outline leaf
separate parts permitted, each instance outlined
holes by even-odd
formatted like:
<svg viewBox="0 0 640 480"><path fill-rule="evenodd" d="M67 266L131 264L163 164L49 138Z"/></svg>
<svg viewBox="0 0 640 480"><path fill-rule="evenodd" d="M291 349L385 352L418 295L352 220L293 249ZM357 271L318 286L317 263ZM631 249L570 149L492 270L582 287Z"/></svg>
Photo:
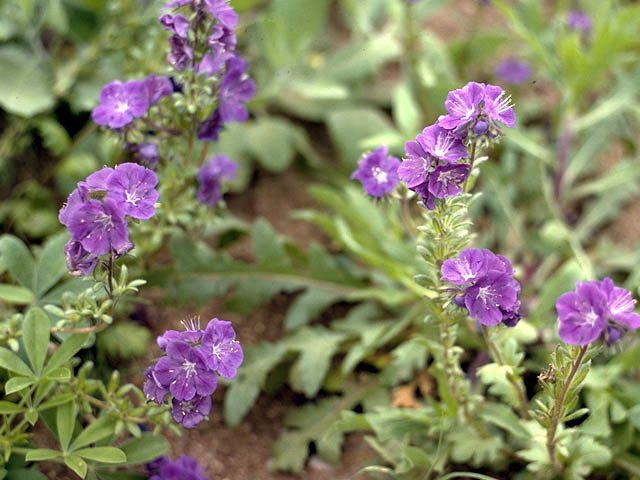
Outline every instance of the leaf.
<svg viewBox="0 0 640 480"><path fill-rule="evenodd" d="M0 299L12 304L21 305L27 305L33 303L35 299L35 297L32 291L24 287L15 285L5 284L0 284Z"/></svg>
<svg viewBox="0 0 640 480"><path fill-rule="evenodd" d="M410 137L414 136L420 131L421 125L421 114L418 107L418 103L414 97L411 87L406 83L401 83L394 90L392 101L392 110L394 120L404 134Z"/></svg>
<svg viewBox="0 0 640 480"><path fill-rule="evenodd" d="M291 330L307 324L314 319L328 307L341 298L341 295L328 291L316 289L309 289L298 296L292 304L288 311L284 321L284 326L286 330Z"/></svg>
<svg viewBox="0 0 640 480"><path fill-rule="evenodd" d="M11 402L3 400L0 400L0 414L4 414L19 413L24 412L26 408Z"/></svg>
<svg viewBox="0 0 640 480"><path fill-rule="evenodd" d="M126 454L121 449L114 447L95 447L91 448L87 448L76 450L74 453L79 456L87 459L103 463L122 463L127 461Z"/></svg>
<svg viewBox="0 0 640 480"><path fill-rule="evenodd" d="M126 465L132 465L149 462L165 454L169 451L169 444L166 438L162 436L149 433L143 433L139 438L131 438L118 447L126 454Z"/></svg>
<svg viewBox="0 0 640 480"><path fill-rule="evenodd" d="M293 159L295 154L294 143L295 131L293 125L287 120L274 117L265 117L254 122L246 139L248 148L251 152L258 160L261 165L269 171L277 173L282 171L288 167Z"/></svg>
<svg viewBox="0 0 640 480"><path fill-rule="evenodd" d="M31 290L34 290L34 269L35 269L33 257L24 243L16 237L11 235L6 234L0 237L0 255L5 266L14 279L20 283L24 287Z"/></svg>
<svg viewBox="0 0 640 480"><path fill-rule="evenodd" d="M289 379L291 385L294 390L304 392L309 399L317 394L328 371L331 360L341 343L346 338L345 334L333 332L323 327L317 327L303 327L285 340L290 349L299 351L300 355L291 368Z"/></svg>
<svg viewBox="0 0 640 480"><path fill-rule="evenodd" d="M128 359L142 356L147 350L149 342L151 338L151 333L148 328L130 321L118 321L117 323L101 333L97 338L98 347L107 353L109 356L122 359Z"/></svg>
<svg viewBox="0 0 640 480"><path fill-rule="evenodd" d="M40 461L53 459L62 456L62 452L50 449L32 449L34 450L29 450L25 457L26 461Z"/></svg>
<svg viewBox="0 0 640 480"><path fill-rule="evenodd" d="M36 124L39 132L43 140L44 146L52 153L56 156L62 155L68 151L71 146L71 140L68 133L65 128L52 117L45 117L38 120Z"/></svg>
<svg viewBox="0 0 640 480"><path fill-rule="evenodd" d="M46 356L49 343L50 331L50 320L41 308L31 308L27 314L23 326L23 340L27 355L34 371L37 376L41 374Z"/></svg>
<svg viewBox="0 0 640 480"><path fill-rule="evenodd" d="M56 350L50 358L45 367L43 374L46 375L53 370L65 364L79 351L86 342L89 337L89 334L73 334L64 341Z"/></svg>
<svg viewBox="0 0 640 480"><path fill-rule="evenodd" d="M224 412L224 417L227 424L232 427L237 425L255 402L261 389L264 385L267 374L280 362L286 352L286 347L282 344L275 344L264 342L257 345L248 347L245 351L244 361L238 372L238 376L234 380L225 395Z"/></svg>
<svg viewBox="0 0 640 480"><path fill-rule="evenodd" d="M64 252L64 247L69 239L68 233L63 233L50 238L45 244L39 256L35 271L35 292L39 297L43 295L61 279L67 270Z"/></svg>
<svg viewBox="0 0 640 480"><path fill-rule="evenodd" d="M29 377L33 376L33 372L30 369L19 357L9 350L0 346L0 367L13 372L20 374L20 375Z"/></svg>
<svg viewBox="0 0 640 480"><path fill-rule="evenodd" d="M116 421L116 419L110 416L103 416L93 422L82 431L74 440L71 444L70 450L73 451L105 438L111 434L113 434Z"/></svg>
<svg viewBox="0 0 640 480"><path fill-rule="evenodd" d="M526 442L530 437L529 431L522 426L519 419L511 409L505 407L504 405L495 403L485 403L480 410L480 416L486 421L494 424L514 435L519 441Z"/></svg>
<svg viewBox="0 0 640 480"><path fill-rule="evenodd" d="M302 434L294 432L281 435L274 444L273 448L274 460L273 464L274 468L278 470L299 473L303 470L306 459L309 454L309 448L308 443Z"/></svg>
<svg viewBox="0 0 640 480"><path fill-rule="evenodd" d="M64 458L64 463L70 468L79 476L82 478L85 478L87 471L87 465L85 461L78 456L74 455L69 455Z"/></svg>
<svg viewBox="0 0 640 480"><path fill-rule="evenodd" d="M463 463L469 462L472 466L489 465L494 464L500 460L503 455L502 450L505 444L499 436L491 436L487 438L483 438L478 435L467 427L463 427L447 436L452 444L451 459L456 462Z"/></svg>
<svg viewBox="0 0 640 480"><path fill-rule="evenodd" d="M67 452L75 424L77 411L75 402L69 402L58 407L56 413L57 436L63 451Z"/></svg>
<svg viewBox="0 0 640 480"><path fill-rule="evenodd" d="M3 480L47 480L46 476L34 468L25 469L25 468L11 469L8 474Z"/></svg>
<svg viewBox="0 0 640 480"><path fill-rule="evenodd" d="M7 111L14 114L29 117L46 110L54 106L55 100L49 80L48 74L39 61L39 56L26 49L11 45L0 46L0 71L12 73L0 76L0 90L3 94L0 98L0 105Z"/></svg>
<svg viewBox="0 0 640 480"><path fill-rule="evenodd" d="M35 383L36 379L32 377L28 378L29 377L14 377L10 379L5 383L5 390L7 395L17 392Z"/></svg>

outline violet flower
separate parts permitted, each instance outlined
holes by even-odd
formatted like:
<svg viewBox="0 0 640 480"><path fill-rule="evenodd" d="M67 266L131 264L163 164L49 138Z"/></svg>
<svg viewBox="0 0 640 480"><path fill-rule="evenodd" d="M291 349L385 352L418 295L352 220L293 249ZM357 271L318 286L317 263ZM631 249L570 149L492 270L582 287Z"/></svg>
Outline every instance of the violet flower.
<svg viewBox="0 0 640 480"><path fill-rule="evenodd" d="M430 193L437 198L445 198L459 195L463 190L463 186L469 175L471 170L471 166L467 164L450 164L446 165L437 166L429 176L429 184L428 188Z"/></svg>
<svg viewBox="0 0 640 480"><path fill-rule="evenodd" d="M107 181L108 193L107 199L112 199L116 201L125 214L138 219L150 219L155 213L155 204L159 195L155 187L158 182L158 178L154 171L137 164L128 162L117 166L114 171L109 177Z"/></svg>
<svg viewBox="0 0 640 480"><path fill-rule="evenodd" d="M161 457L147 464L147 472L152 475L148 480L209 480L198 463L196 459L190 456L182 455L175 462L166 457Z"/></svg>
<svg viewBox="0 0 640 480"><path fill-rule="evenodd" d="M173 94L173 85L168 77L153 75L148 75L143 81L148 97L149 105L155 105L162 97Z"/></svg>
<svg viewBox="0 0 640 480"><path fill-rule="evenodd" d="M149 107L149 101L146 87L142 81L132 81L124 83L117 80L104 86L101 91L100 96L100 103L92 112L92 118L97 124L107 126L111 128L120 128L128 124L135 118L143 116L147 111Z"/></svg>
<svg viewBox="0 0 640 480"><path fill-rule="evenodd" d="M359 162L358 167L351 175L351 179L358 179L362 184L366 192L370 195L376 197L381 197L394 189L398 182L398 168L401 162L398 158L388 156L388 147L383 145L374 151L364 156Z"/></svg>
<svg viewBox="0 0 640 480"><path fill-rule="evenodd" d="M64 251L66 259L66 264L70 274L73 276L90 276L98 262L98 255L93 254L84 249L82 245L79 241L71 240L64 246Z"/></svg>
<svg viewBox="0 0 640 480"><path fill-rule="evenodd" d="M207 366L212 370L216 370L222 376L228 379L236 377L238 367L243 363L243 351L241 346L235 338L235 332L230 322L219 320L214 317L208 324L202 337L202 346L200 350L204 355Z"/></svg>
<svg viewBox="0 0 640 480"><path fill-rule="evenodd" d="M429 169L431 165L430 156L417 141L409 141L405 143L405 151L406 157L402 162L398 168L398 173L399 179L405 182L408 188L412 189L426 182Z"/></svg>
<svg viewBox="0 0 640 480"><path fill-rule="evenodd" d="M202 203L209 206L214 206L222 197L222 182L234 179L236 175L237 168L237 164L224 155L215 155L210 158L208 162L201 167L198 174L199 186L197 193L198 200Z"/></svg>
<svg viewBox="0 0 640 480"><path fill-rule="evenodd" d="M443 128L437 124L425 127L422 133L417 135L416 141L422 148L426 152L437 159L452 163L464 158L468 158L469 154L467 148L459 137L455 136L451 131Z"/></svg>
<svg viewBox="0 0 640 480"><path fill-rule="evenodd" d="M222 130L223 124L219 109L216 109L200 126L198 133L198 139L202 141L218 141L220 131Z"/></svg>
<svg viewBox="0 0 640 480"><path fill-rule="evenodd" d="M221 80L219 98L220 105L219 106L221 118L225 122L232 122L230 121L242 122L246 121L248 117L248 113L245 103L252 99L255 94L255 85L253 81L246 73L248 66L247 62L240 57L236 55L229 58L226 62L226 70Z"/></svg>
<svg viewBox="0 0 640 480"><path fill-rule="evenodd" d="M80 242L85 250L96 255L101 255L113 251L122 251L130 246L127 226L122 209L114 199L107 198L102 202L95 200L89 200L76 208L70 215L68 229L73 240Z"/></svg>
<svg viewBox="0 0 640 480"><path fill-rule="evenodd" d="M154 375L154 367L147 367L144 372L144 376L146 380L143 386L143 392L148 403L152 401L158 404L161 404L169 393L169 390L161 385L156 379Z"/></svg>
<svg viewBox="0 0 640 480"><path fill-rule="evenodd" d="M495 74L501 82L516 85L520 85L526 83L531 78L532 70L530 64L522 61L514 57L509 57L498 64L495 70Z"/></svg>
<svg viewBox="0 0 640 480"><path fill-rule="evenodd" d="M584 36L589 35L593 27L593 23L591 17L587 13L577 10L573 10L568 13L567 19L567 24L569 27L571 29L580 31Z"/></svg>
<svg viewBox="0 0 640 480"><path fill-rule="evenodd" d="M172 401L172 408L171 412L173 418L176 423L182 424L184 428L190 429L194 427L198 424L203 421L206 416L211 412L211 397L207 395L208 396L195 396L188 400L179 400L175 397Z"/></svg>
<svg viewBox="0 0 640 480"><path fill-rule="evenodd" d="M187 39L190 23L183 15L179 14L174 15L168 14L163 14L159 19L160 22L165 28L167 30L173 31L175 34L184 39Z"/></svg>
<svg viewBox="0 0 640 480"><path fill-rule="evenodd" d="M238 24L238 15L228 3L227 0L204 0L207 8L213 17L217 19L224 27L233 28Z"/></svg>

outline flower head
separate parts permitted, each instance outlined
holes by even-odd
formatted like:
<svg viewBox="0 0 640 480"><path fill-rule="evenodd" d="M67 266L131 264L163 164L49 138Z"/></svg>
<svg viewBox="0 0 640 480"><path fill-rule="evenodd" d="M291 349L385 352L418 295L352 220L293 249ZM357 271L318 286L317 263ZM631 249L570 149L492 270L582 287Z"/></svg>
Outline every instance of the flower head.
<svg viewBox="0 0 640 480"><path fill-rule="evenodd" d="M574 345L585 345L598 339L603 332L611 333L617 340L623 331L637 329L640 325L640 315L634 313L634 301L629 291L615 286L609 277L601 281L578 282L575 291L563 293L558 299L556 305L559 322L559 336L566 343Z"/></svg>
<svg viewBox="0 0 640 480"><path fill-rule="evenodd" d="M422 133L416 137L416 141L425 152L438 159L450 162L455 162L461 159L470 157L467 148L459 137L455 135L449 130L443 128L437 124L435 124L425 128Z"/></svg>
<svg viewBox="0 0 640 480"><path fill-rule="evenodd" d="M252 99L255 94L255 85L252 79L246 73L249 64L240 57L235 55L229 58L226 62L226 70L221 80L219 100L220 104L219 108L221 117L224 122L232 122L230 121L242 122L246 121L248 117L248 113L245 103Z"/></svg>
<svg viewBox="0 0 640 480"><path fill-rule="evenodd" d="M147 464L147 470L152 475L149 480L209 480L195 458L190 456L182 455L175 462L166 457L161 457Z"/></svg>
<svg viewBox="0 0 640 480"><path fill-rule="evenodd" d="M143 116L147 111L149 107L149 100L147 90L143 81L132 81L124 83L117 80L104 86L100 94L100 104L92 111L92 118L97 124L108 126L111 128L120 128L128 124L135 118Z"/></svg>
<svg viewBox="0 0 640 480"><path fill-rule="evenodd" d="M144 376L146 380L143 386L143 392L148 403L152 401L159 404L163 403L165 398L169 394L169 390L161 385L156 379L154 375L154 367L147 367L144 372Z"/></svg>
<svg viewBox="0 0 640 480"><path fill-rule="evenodd" d="M400 164L400 160L395 157L388 156L388 147L382 146L374 151L366 155L360 160L357 170L352 173L351 178L359 180L368 194L375 197L380 197L393 190L398 182L398 168Z"/></svg>
<svg viewBox="0 0 640 480"><path fill-rule="evenodd" d="M200 396L198 395L188 400L179 400L175 397L172 402L172 416L175 422L183 425L183 427L189 429L194 427L202 421L210 413L211 407L211 396Z"/></svg>
<svg viewBox="0 0 640 480"><path fill-rule="evenodd" d="M187 67L187 63L193 59L193 50L187 40L177 35L172 35L169 40L170 50L167 58L170 64L178 71L182 71Z"/></svg>
<svg viewBox="0 0 640 480"><path fill-rule="evenodd" d="M163 97L173 93L173 86L170 79L168 77L153 75L149 75L142 81L146 89L148 97L149 105L154 105Z"/></svg>
<svg viewBox="0 0 640 480"><path fill-rule="evenodd" d="M398 167L398 175L400 180L406 182L407 187L411 189L426 182L428 172L431 165L430 156L417 141L410 141L405 143L405 153L406 157Z"/></svg>
<svg viewBox="0 0 640 480"><path fill-rule="evenodd" d="M69 271L72 276L90 276L98 262L98 255L93 254L84 249L82 245L79 241L71 240L64 246L64 251L66 259L66 264Z"/></svg>
<svg viewBox="0 0 640 480"><path fill-rule="evenodd" d="M124 213L134 218L143 219L150 219L155 213L155 204L159 195L155 187L158 182L158 178L154 171L135 163L124 163L117 166L114 171L109 177L107 181L107 187L109 192L107 198L116 201Z"/></svg>
<svg viewBox="0 0 640 480"><path fill-rule="evenodd" d="M470 165L466 164L450 164L437 166L429 176L429 191L435 198L445 198L458 195L462 192L464 183L468 177L471 169Z"/></svg>
<svg viewBox="0 0 640 480"><path fill-rule="evenodd" d="M499 78L501 82L516 85L520 85L526 82L530 79L532 72L531 65L514 57L509 57L498 64L495 71L495 75Z"/></svg>
<svg viewBox="0 0 640 480"><path fill-rule="evenodd" d="M214 206L222 197L222 182L226 180L231 180L235 177L237 169L237 164L224 155L215 155L210 158L208 162L201 167L198 174L199 186L197 196L200 202L209 206Z"/></svg>
<svg viewBox="0 0 640 480"><path fill-rule="evenodd" d="M591 17L587 13L577 10L573 10L568 13L567 19L567 24L571 29L580 31L584 35L589 35L593 27L593 23Z"/></svg>
<svg viewBox="0 0 640 480"><path fill-rule="evenodd" d="M149 168L153 169L157 166L159 159L158 145L155 143L150 143L146 142L130 146L131 150L136 154L137 158L141 164L145 165Z"/></svg>
<svg viewBox="0 0 640 480"><path fill-rule="evenodd" d="M205 0L207 8L213 17L217 19L224 27L233 28L238 24L238 15L228 3L227 0Z"/></svg>
<svg viewBox="0 0 640 480"><path fill-rule="evenodd" d="M78 241L87 252L97 255L101 255L110 252L118 252L128 249L130 245L127 226L122 209L114 200L107 198L102 202L95 200L89 200L76 208L70 216L68 228L73 240Z"/></svg>
<svg viewBox="0 0 640 480"><path fill-rule="evenodd" d="M236 376L237 370L243 360L243 351L241 346L235 338L235 332L230 322L219 320L216 317L209 322L202 337L202 346L201 351L205 357L206 362L208 367L213 370L217 370L223 377L230 379Z"/></svg>
<svg viewBox="0 0 640 480"><path fill-rule="evenodd" d="M198 139L202 141L217 141L219 136L220 131L222 130L223 124L219 109L216 109L208 118L204 120L200 126L198 133Z"/></svg>
<svg viewBox="0 0 640 480"><path fill-rule="evenodd" d="M166 30L172 31L180 37L186 40L190 24L189 22L183 15L179 14L174 15L168 14L163 14L159 19L160 23L164 26Z"/></svg>

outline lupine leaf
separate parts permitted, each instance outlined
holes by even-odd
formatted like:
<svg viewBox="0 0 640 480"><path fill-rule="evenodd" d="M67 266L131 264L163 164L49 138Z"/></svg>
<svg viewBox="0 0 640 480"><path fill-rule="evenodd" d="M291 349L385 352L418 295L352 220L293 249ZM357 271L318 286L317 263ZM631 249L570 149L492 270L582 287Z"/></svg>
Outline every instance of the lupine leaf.
<svg viewBox="0 0 640 480"><path fill-rule="evenodd" d="M34 260L27 246L19 239L11 235L6 234L0 237L0 255L5 266L14 279L24 287L31 290L34 290L34 277L35 265Z"/></svg>
<svg viewBox="0 0 640 480"><path fill-rule="evenodd" d="M39 308L31 308L27 314L24 322L23 331L23 340L27 355L34 371L38 376L42 371L47 352L50 334L50 321L46 314Z"/></svg>

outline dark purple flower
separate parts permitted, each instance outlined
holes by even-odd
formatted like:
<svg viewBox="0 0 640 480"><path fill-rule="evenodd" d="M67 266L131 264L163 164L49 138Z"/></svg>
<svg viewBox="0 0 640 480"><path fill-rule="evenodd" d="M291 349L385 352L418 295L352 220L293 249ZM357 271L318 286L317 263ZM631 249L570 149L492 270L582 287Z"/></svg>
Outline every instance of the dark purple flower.
<svg viewBox="0 0 640 480"><path fill-rule="evenodd" d="M219 109L216 109L200 126L198 133L198 139L202 141L218 141L220 131L222 130L223 124Z"/></svg>
<svg viewBox="0 0 640 480"><path fill-rule="evenodd" d="M230 322L219 320L214 317L208 324L202 337L202 344L201 351L204 355L207 366L212 370L216 370L225 378L230 379L236 376L238 367L240 366L243 360L243 351L241 345L235 338L235 332Z"/></svg>
<svg viewBox="0 0 640 480"><path fill-rule="evenodd" d="M89 190L86 182L79 182L77 188L73 190L61 208L58 217L60 223L68 227L72 213L80 206L88 201L89 197Z"/></svg>
<svg viewBox="0 0 640 480"><path fill-rule="evenodd" d="M108 167L103 167L103 168L89 175L85 180L85 184L90 192L101 191L105 191L108 189L107 184L108 179L111 175L115 169Z"/></svg>
<svg viewBox="0 0 640 480"><path fill-rule="evenodd" d="M255 94L255 85L253 81L246 73L248 65L242 58L236 55L229 58L226 62L226 70L221 81L219 98L220 106L219 106L221 117L224 122L232 122L230 121L242 122L246 121L248 117L248 112L246 108L245 103L252 99Z"/></svg>
<svg viewBox="0 0 640 480"><path fill-rule="evenodd" d="M125 214L137 219L150 219L155 213L155 204L159 195L155 187L158 182L157 175L151 170L138 164L129 162L118 165L107 181L108 193L107 199L112 199L116 201Z"/></svg>
<svg viewBox="0 0 640 480"><path fill-rule="evenodd" d="M145 165L150 168L154 170L157 165L159 160L158 145L155 143L149 143L145 142L131 146L131 149L136 155L141 164Z"/></svg>
<svg viewBox="0 0 640 480"><path fill-rule="evenodd" d="M427 209L432 210L435 208L435 203L436 197L430 192L429 187L429 182L427 181L411 189L421 196L422 201L424 205Z"/></svg>
<svg viewBox="0 0 640 480"><path fill-rule="evenodd" d="M215 24L212 29L212 32L208 39L208 43L209 47L214 48L221 46L224 50L229 51L235 50L237 43L236 35L233 30L221 24Z"/></svg>
<svg viewBox="0 0 640 480"><path fill-rule="evenodd" d="M431 164L429 155L420 145L417 141L409 141L405 143L405 153L407 157L402 162L398 168L398 178L406 183L407 187L411 189L426 182L427 175Z"/></svg>
<svg viewBox="0 0 640 480"><path fill-rule="evenodd" d="M145 396L147 403L152 401L158 404L161 404L169 393L168 389L163 387L155 378L154 373L154 367L147 367L144 372L144 376L146 380L143 386L143 392Z"/></svg>
<svg viewBox="0 0 640 480"><path fill-rule="evenodd" d="M193 58L193 51L192 49L186 40L177 35L174 35L169 38L170 51L168 55L168 61L177 71L183 71L187 65Z"/></svg>
<svg viewBox="0 0 640 480"><path fill-rule="evenodd" d="M558 299L556 305L559 322L559 336L566 343L574 345L585 345L596 340L605 331L612 334L617 340L623 331L636 329L640 327L640 315L633 312L635 303L629 291L615 286L609 277L601 281L578 282L575 291L563 293ZM614 328L617 332L609 331L609 327Z"/></svg>
<svg viewBox="0 0 640 480"><path fill-rule="evenodd" d="M477 280L474 284L467 288L465 294L465 305L469 311L471 317L479 321L481 324L489 326L496 325L503 320L503 311L511 311L517 300L517 296L520 290L519 283L513 279L510 275L493 271L489 271L486 275ZM514 315L510 312L508 319Z"/></svg>
<svg viewBox="0 0 640 480"><path fill-rule="evenodd" d="M66 264L70 274L73 276L90 276L98 262L98 256L89 252L84 249L79 241L70 240L64 247L64 251L66 259Z"/></svg>
<svg viewBox="0 0 640 480"><path fill-rule="evenodd" d="M567 18L567 24L571 29L580 31L583 35L589 35L593 27L593 23L591 17L587 13L576 10L569 11Z"/></svg>
<svg viewBox="0 0 640 480"><path fill-rule="evenodd" d="M449 162L455 162L461 159L470 157L467 148L459 137L455 136L450 130L447 130L436 124L425 128L421 134L417 135L416 140L423 150L435 158Z"/></svg>
<svg viewBox="0 0 640 480"><path fill-rule="evenodd" d="M213 58L210 54L206 54L198 65L197 70L198 75L203 75L210 76L214 74L222 65L223 61L223 55L216 55L215 54Z"/></svg>
<svg viewBox="0 0 640 480"><path fill-rule="evenodd" d="M503 124L508 127L515 127L515 113L512 106L510 98L501 87L492 85L486 85L485 90L483 111L488 117L490 121Z"/></svg>
<svg viewBox="0 0 640 480"><path fill-rule="evenodd" d="M470 165L466 164L449 164L437 166L429 176L429 190L431 194L437 198L445 198L455 196L462 192L464 183L468 177L470 172Z"/></svg>
<svg viewBox="0 0 640 480"><path fill-rule="evenodd" d="M165 346L167 355L159 359L154 368L154 377L162 387L167 388L177 401L190 400L197 395L204 396L212 395L217 386L217 375L208 369L201 354L186 342L172 341Z"/></svg>
<svg viewBox="0 0 640 480"><path fill-rule="evenodd" d="M488 257L494 254L487 249L466 249L461 252L457 258L450 258L444 261L441 267L442 279L450 283L457 285L465 285L478 279L482 276L486 274Z"/></svg>
<svg viewBox="0 0 640 480"><path fill-rule="evenodd" d="M238 23L238 15L228 3L227 0L205 0L206 5L210 13L223 25L229 28L234 28Z"/></svg>
<svg viewBox="0 0 640 480"><path fill-rule="evenodd" d="M114 200L107 198L102 202L95 200L89 200L78 207L72 212L67 226L73 240L80 242L85 250L96 255L101 255L113 251L117 252L130 247L127 225L124 217L124 213L120 207Z"/></svg>
<svg viewBox="0 0 640 480"><path fill-rule="evenodd" d="M174 398L172 402L172 416L175 421L183 425L183 427L189 429L194 427L201 422L211 412L211 397L207 395L208 396L196 396L188 400L179 400Z"/></svg>
<svg viewBox="0 0 640 480"><path fill-rule="evenodd" d="M225 180L231 180L235 177L237 169L237 164L224 155L213 155L209 161L200 168L198 176L199 184L197 195L200 202L209 206L214 206L222 197L222 182Z"/></svg>
<svg viewBox="0 0 640 480"><path fill-rule="evenodd" d="M519 60L513 57L509 57L498 64L495 71L495 74L501 82L516 85L520 85L526 82L530 79L532 71L530 64Z"/></svg>
<svg viewBox="0 0 640 480"><path fill-rule="evenodd" d="M368 194L375 197L381 197L394 189L398 182L398 168L400 164L400 160L395 157L388 157L388 146L382 146L374 151L364 156L359 162L357 170L352 173L351 178L359 180Z"/></svg>
<svg viewBox="0 0 640 480"><path fill-rule="evenodd" d="M149 107L149 101L147 91L143 81L132 81L125 83L116 80L104 86L100 94L100 104L92 111L92 118L97 124L108 126L112 128L119 128L128 124L135 118L143 116L147 111Z"/></svg>
<svg viewBox="0 0 640 480"><path fill-rule="evenodd" d="M187 39L189 27L190 27L189 21L182 15L180 14L173 15L169 14L163 14L159 19L160 22L165 28L167 30L173 31L175 34L184 39Z"/></svg>
<svg viewBox="0 0 640 480"><path fill-rule="evenodd" d="M147 464L147 470L152 475L149 480L209 480L202 470L196 459L190 456L181 455L177 461L172 461L167 457L161 457Z"/></svg>
<svg viewBox="0 0 640 480"><path fill-rule="evenodd" d="M147 91L148 99L150 105L155 105L162 97L173 94L173 85L168 77L154 75L150 75L145 78L143 82Z"/></svg>

